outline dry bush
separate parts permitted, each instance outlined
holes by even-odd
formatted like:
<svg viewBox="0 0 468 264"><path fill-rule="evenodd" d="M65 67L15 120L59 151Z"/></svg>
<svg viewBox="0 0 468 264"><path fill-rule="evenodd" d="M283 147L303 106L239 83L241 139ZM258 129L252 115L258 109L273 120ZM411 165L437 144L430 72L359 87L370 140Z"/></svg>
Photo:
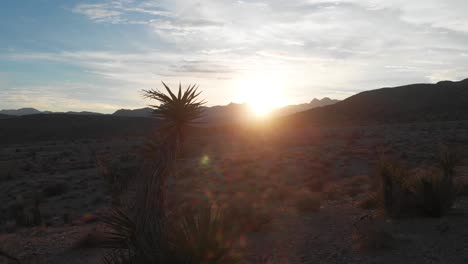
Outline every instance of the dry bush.
<svg viewBox="0 0 468 264"><path fill-rule="evenodd" d="M264 230L268 228L271 222L271 214L268 210L257 205L258 206L253 205L252 202L246 199L238 199L229 202L222 207L226 221L235 228L241 233L256 232Z"/></svg>
<svg viewBox="0 0 468 264"><path fill-rule="evenodd" d="M353 198L363 193L362 187L358 186L350 186L349 185L345 186L346 190L345 191L346 195L347 195L352 198Z"/></svg>
<svg viewBox="0 0 468 264"><path fill-rule="evenodd" d="M380 181L380 185L378 190L384 211L391 217L397 217L406 212L413 206L410 196L411 194L410 190L406 186L406 181L409 177L409 171L400 164L383 160L380 160L378 164L378 176Z"/></svg>
<svg viewBox="0 0 468 264"><path fill-rule="evenodd" d="M18 176L19 172L19 167L16 161L1 161L0 164L0 182L4 181L8 181L13 179Z"/></svg>
<svg viewBox="0 0 468 264"><path fill-rule="evenodd" d="M344 194L343 193L342 186L340 186L337 184L330 184L326 186L325 186L322 193L322 198L326 200L331 200L329 201L337 200L343 197Z"/></svg>
<svg viewBox="0 0 468 264"><path fill-rule="evenodd" d="M396 163L380 161L378 171L380 182L380 188L378 191L384 209L387 214L392 217L397 217L418 214L424 216L435 217L439 217L445 214L452 206L456 197L456 190L454 182L455 165L457 164L456 157L445 149L440 155L438 166L429 167L425 169L415 170L411 171Z"/></svg>
<svg viewBox="0 0 468 264"><path fill-rule="evenodd" d="M394 248L396 245L396 240L394 235L391 229L390 224L381 219L379 219L370 215L362 216L358 221L353 224L354 228L352 236L355 248L360 251L376 251Z"/></svg>
<svg viewBox="0 0 468 264"><path fill-rule="evenodd" d="M48 185L43 188L43 193L45 197L49 198L50 197L59 196L66 193L68 190L69 189L67 183L63 182L54 182L56 183L52 183L46 184Z"/></svg>
<svg viewBox="0 0 468 264"><path fill-rule="evenodd" d="M7 262L5 263L17 263L19 264L20 262L20 260L19 259L15 257L10 254L7 253L1 249L0 250L0 260L5 259L6 259ZM1 263L3 263L2 261Z"/></svg>
<svg viewBox="0 0 468 264"><path fill-rule="evenodd" d="M32 201L26 201L22 196L18 196L13 204L10 205L9 210L9 214L14 220L17 227L27 227L38 226L42 224L43 220L41 212L39 207L41 200L41 196L37 194L33 194Z"/></svg>
<svg viewBox="0 0 468 264"><path fill-rule="evenodd" d="M297 198L295 202L295 206L297 211L301 213L307 213L316 212L320 210L321 202L321 197L319 193L302 192Z"/></svg>
<svg viewBox="0 0 468 264"><path fill-rule="evenodd" d="M459 178L456 182L455 180L456 195L459 196L468 196L468 179L464 178Z"/></svg>
<svg viewBox="0 0 468 264"><path fill-rule="evenodd" d="M455 186L452 180L444 174L441 170L434 168L422 171L417 177L413 186L415 192L423 214L432 217L439 217L445 214L452 206L456 197L456 193Z"/></svg>
<svg viewBox="0 0 468 264"><path fill-rule="evenodd" d="M108 243L107 237L103 231L96 228L93 228L93 229L85 234L74 243L73 247L76 248L97 248Z"/></svg>
<svg viewBox="0 0 468 264"><path fill-rule="evenodd" d="M305 184L310 191L313 192L321 192L323 189L324 185L323 181L321 177L315 177L308 179Z"/></svg>
<svg viewBox="0 0 468 264"><path fill-rule="evenodd" d="M121 200L123 192L127 189L129 182L133 175L136 171L136 166L131 162L131 158L127 155L124 155L117 158L105 157L102 156L98 157L96 162L100 173L106 183L109 192L110 192L113 206L119 206L122 202Z"/></svg>
<svg viewBox="0 0 468 264"><path fill-rule="evenodd" d="M365 198L359 202L359 207L363 209L368 210L375 209L379 207L381 202L377 193L371 193Z"/></svg>
<svg viewBox="0 0 468 264"><path fill-rule="evenodd" d="M369 177L364 175L359 175L361 176L356 176L351 178L349 181L349 185L355 187L362 187L369 183Z"/></svg>

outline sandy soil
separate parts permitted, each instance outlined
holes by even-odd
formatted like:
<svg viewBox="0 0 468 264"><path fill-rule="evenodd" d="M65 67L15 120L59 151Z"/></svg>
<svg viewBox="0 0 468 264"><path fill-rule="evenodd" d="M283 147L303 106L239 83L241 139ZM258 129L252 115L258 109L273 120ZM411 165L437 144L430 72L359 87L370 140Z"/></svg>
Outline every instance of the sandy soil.
<svg viewBox="0 0 468 264"><path fill-rule="evenodd" d="M359 208L358 203L369 195L374 175L375 162L381 154L405 161L410 167L422 167L435 162L440 144L449 145L463 156L468 146L468 121L401 125L314 129L253 136L248 131L235 135L211 135L194 139L187 154L181 162L178 178L171 183L173 192L183 201L207 199L220 205L252 206L256 219L271 219L253 229L247 239L245 258L250 263L287 263L468 263L468 227L464 224L468 216L468 201L462 196L450 214L440 219L425 219L385 220L375 212ZM91 244L83 244L87 235L101 229L95 218L112 204L113 198L108 179L103 171L107 169L131 179L138 176L138 166L145 140L140 138L123 138L110 141L82 139L60 142L37 142L25 145L2 145L0 151L0 249L19 258L24 263L100 263L102 252ZM30 218L37 200L42 221L39 226L17 226L12 212L21 204ZM318 193L322 202L318 211L301 210L297 203L302 199L308 199ZM370 249L363 236L376 229L384 236L382 244ZM457 169L459 178L467 177L465 166Z"/></svg>

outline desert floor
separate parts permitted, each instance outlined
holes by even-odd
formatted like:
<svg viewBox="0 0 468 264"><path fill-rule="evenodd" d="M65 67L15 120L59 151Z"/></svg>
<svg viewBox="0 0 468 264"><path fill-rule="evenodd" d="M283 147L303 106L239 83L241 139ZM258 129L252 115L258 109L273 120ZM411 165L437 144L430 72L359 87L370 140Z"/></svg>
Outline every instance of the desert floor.
<svg viewBox="0 0 468 264"><path fill-rule="evenodd" d="M463 158L468 148L468 121L408 124L397 125L298 129L290 128L287 132L269 129L257 130L247 129L233 133L215 132L198 134L188 139L186 153L179 163L178 174L170 183L171 196L176 203L189 204L205 200L222 207L234 208L238 218L249 220L250 230L239 245L244 259L249 263L468 263L468 199L461 194L452 211L442 218L411 218L395 220L385 219L378 210L362 209L361 203L374 191L376 161L382 156L396 159L415 169L434 165L440 145L446 145L460 154L461 162L457 169L457 182L463 195L468 169L468 159ZM148 159L145 138L114 138L110 139L77 139L73 141L49 141L2 145L0 151L0 249L20 259L22 263L100 263L103 251L97 248L95 241L103 228L97 219L120 199L114 197L108 175L114 175L131 183L139 176L141 160ZM33 217L35 202L39 204L40 222L32 226L17 226L13 212L21 205L26 216ZM123 197L131 197L132 187L121 191Z"/></svg>

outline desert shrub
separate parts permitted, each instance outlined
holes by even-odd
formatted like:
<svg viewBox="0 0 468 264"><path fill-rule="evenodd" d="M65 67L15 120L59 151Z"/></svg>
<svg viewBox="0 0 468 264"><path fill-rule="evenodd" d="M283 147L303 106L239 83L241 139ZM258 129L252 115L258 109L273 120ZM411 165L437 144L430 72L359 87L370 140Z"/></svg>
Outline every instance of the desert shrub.
<svg viewBox="0 0 468 264"><path fill-rule="evenodd" d="M322 198L331 201L336 200L342 197L343 195L342 189L339 185L335 184L330 184L326 186L325 186L322 193Z"/></svg>
<svg viewBox="0 0 468 264"><path fill-rule="evenodd" d="M19 176L19 170L18 165L16 161L4 161L0 162L0 181L9 180L11 180L16 177Z"/></svg>
<svg viewBox="0 0 468 264"><path fill-rule="evenodd" d="M448 151L442 151L438 161L438 166L430 167L426 169L411 171L396 163L380 161L378 171L380 182L380 189L378 190L383 208L388 215L393 217L397 217L415 213L420 215L434 217L439 217L445 214L452 206L456 197L456 190L454 182L454 176L456 161L456 157Z"/></svg>
<svg viewBox="0 0 468 264"><path fill-rule="evenodd" d="M369 210L378 208L380 204L380 201L378 196L376 193L372 193L359 202L359 207L366 210Z"/></svg>
<svg viewBox="0 0 468 264"><path fill-rule="evenodd" d="M271 222L271 216L269 212L265 208L255 207L251 202L244 199L232 200L229 204L223 206L223 211L227 222L240 233L255 232L260 231L266 229Z"/></svg>
<svg viewBox="0 0 468 264"><path fill-rule="evenodd" d="M346 188L345 192L349 197L353 198L357 196L362 193L363 193L362 187L350 185L349 184Z"/></svg>
<svg viewBox="0 0 468 264"><path fill-rule="evenodd" d="M68 190L68 185L64 182L54 182L56 183L51 183L47 185L43 188L43 192L44 196L48 198L50 197L59 196L67 192Z"/></svg>
<svg viewBox="0 0 468 264"><path fill-rule="evenodd" d="M1 249L0 250L0 257L8 260L9 261L11 261L13 263L20 263L19 259L7 253Z"/></svg>
<svg viewBox="0 0 468 264"><path fill-rule="evenodd" d="M102 157L98 157L97 162L98 170L100 173L106 184L107 188L110 193L112 201L112 205L117 206L121 205L121 198L122 194L126 189L130 180L132 175L136 172L136 167L130 160L130 156L125 155L118 158Z"/></svg>
<svg viewBox="0 0 468 264"><path fill-rule="evenodd" d="M443 153L439 160L439 168L432 168L425 170L417 176L413 187L418 197L421 209L424 215L435 217L439 217L445 214L452 206L455 200L457 192L455 186L453 178L456 161L453 154Z"/></svg>
<svg viewBox="0 0 468 264"><path fill-rule="evenodd" d="M400 164L383 160L380 160L378 164L378 175L380 182L379 193L383 208L389 216L400 216L409 206L409 191L404 182L408 179L409 171Z"/></svg>
<svg viewBox="0 0 468 264"><path fill-rule="evenodd" d="M354 246L357 250L364 251L378 251L393 248L396 244L396 240L390 227L389 224L382 220L370 215L366 215L357 220L353 225L354 227L352 237Z"/></svg>
<svg viewBox="0 0 468 264"><path fill-rule="evenodd" d="M299 196L295 203L296 209L298 212L303 213L307 213L316 212L320 210L321 203L321 199L320 194L316 193L304 193L300 195Z"/></svg>
<svg viewBox="0 0 468 264"><path fill-rule="evenodd" d="M95 248L99 247L107 242L105 234L100 230L93 228L93 229L86 233L74 243L73 247L76 248Z"/></svg>
<svg viewBox="0 0 468 264"><path fill-rule="evenodd" d="M456 195L459 196L468 196L468 182L466 178L461 178L463 179L458 179L455 184L456 191Z"/></svg>
<svg viewBox="0 0 468 264"><path fill-rule="evenodd" d="M145 233L145 237L139 237L135 221L125 212L116 209L113 213L107 216L104 220L112 230L108 241L103 243L112 250L106 258L106 263L175 263L187 264L212 263L237 263L237 259L232 249L238 235L228 223L221 210L209 206L186 212L185 216L165 220L167 225L161 223L162 219L155 220L152 232ZM160 229L163 225L167 228Z"/></svg>
<svg viewBox="0 0 468 264"><path fill-rule="evenodd" d="M319 192L323 190L324 185L323 181L321 177L315 177L311 179L309 179L306 183L306 185L310 191L315 192Z"/></svg>
<svg viewBox="0 0 468 264"><path fill-rule="evenodd" d="M18 196L13 204L10 205L9 210L10 215L14 220L17 227L28 227L37 226L42 224L42 215L39 207L41 200L40 196L35 193L32 201L32 205L26 202L22 196Z"/></svg>

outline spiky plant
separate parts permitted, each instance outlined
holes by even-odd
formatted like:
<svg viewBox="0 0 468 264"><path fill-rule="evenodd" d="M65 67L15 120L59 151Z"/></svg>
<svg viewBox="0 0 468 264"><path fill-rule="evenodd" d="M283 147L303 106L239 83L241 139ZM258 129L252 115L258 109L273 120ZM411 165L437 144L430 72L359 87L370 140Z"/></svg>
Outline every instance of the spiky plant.
<svg viewBox="0 0 468 264"><path fill-rule="evenodd" d="M158 153L156 162L154 164L153 173L147 175L141 185L140 199L136 201L143 210L142 215L138 218L144 221L154 222L154 218L145 220L145 217L151 216L149 212L160 212L154 217L161 218L164 213L164 209L166 181L170 174L174 174L174 166L184 140L187 128L191 125L195 123L195 120L201 117L203 108L205 101L199 99L200 92L197 85L189 85L185 91L182 91L182 87L180 83L177 95L163 82L162 83L168 94L156 89L143 90L143 97L157 101L160 105L150 105L154 110L153 115L160 120L162 124L158 135Z"/></svg>
<svg viewBox="0 0 468 264"><path fill-rule="evenodd" d="M161 135L167 140L166 143L174 143L177 152L184 139L187 127L192 124L196 123L196 120L202 116L203 111L202 107L206 102L198 99L200 93L197 85L189 85L185 91L182 91L181 83L176 96L169 87L163 82L162 83L167 93L167 94L159 90L149 89L151 90L143 90L143 96L146 98L156 100L160 105L149 105L154 109L153 114L154 116L162 121Z"/></svg>
<svg viewBox="0 0 468 264"><path fill-rule="evenodd" d="M155 264L159 263L164 264L168 263L177 264L231 264L238 263L238 259L233 253L231 249L236 237L233 227L227 223L225 217L220 209L215 209L210 206L206 206L194 211L189 212L180 218L175 219L164 228L168 229L168 236L163 240L156 238L150 233L140 234L135 222L128 217L126 213L117 209L111 214L104 218L104 222L113 230L109 233L109 239L102 245L110 250L109 254L104 258L104 263L109 264ZM152 228L163 228L155 223Z"/></svg>
<svg viewBox="0 0 468 264"><path fill-rule="evenodd" d="M151 105L154 109L154 116L162 122L158 147L159 154L153 165L152 173L145 175L139 185L133 210L117 210L104 219L110 229L108 246L112 249L109 255L106 259L106 263L120 264L127 263L181 263L185 264L214 263L229 263L230 259L228 256L229 248L227 237L221 236L227 226L220 223L219 215L203 209L197 213L190 213L182 218L172 218L167 214L165 205L166 187L166 181L174 172L175 164L188 127L202 116L202 107L205 102L198 99L200 93L195 85L191 85L183 92L180 84L177 97L164 82L162 83L168 94L158 90L143 90L143 96L158 101L160 105Z"/></svg>
<svg viewBox="0 0 468 264"><path fill-rule="evenodd" d="M154 164L153 173L147 175L141 185L142 189L140 193L141 197L138 202L140 207L144 209L144 213L148 212L161 211L164 205L165 191L165 186L168 176L173 173L175 163L184 140L187 128L191 125L195 123L195 120L201 117L205 101L199 99L200 92L197 85L189 85L185 91L182 91L181 83L176 96L172 90L163 82L162 83L168 94L156 89L143 90L143 97L156 100L160 105L150 105L154 110L153 115L159 119L162 123L158 136L158 153L156 162Z"/></svg>

